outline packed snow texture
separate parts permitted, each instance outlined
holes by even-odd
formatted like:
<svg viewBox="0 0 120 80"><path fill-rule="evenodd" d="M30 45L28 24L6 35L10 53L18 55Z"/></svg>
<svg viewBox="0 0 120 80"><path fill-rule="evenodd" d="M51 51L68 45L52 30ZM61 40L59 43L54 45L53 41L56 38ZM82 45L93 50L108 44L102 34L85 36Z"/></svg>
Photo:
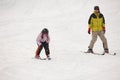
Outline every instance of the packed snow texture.
<svg viewBox="0 0 120 80"><path fill-rule="evenodd" d="M119 77L120 71L120 39L119 35L120 31L120 0L113 0L115 1L107 0L0 0L0 80L120 80L120 75ZM103 56L90 54L85 54L80 51L87 51L89 43L91 39L91 35L87 34L88 24L88 20L91 13L93 13L93 7L97 5L100 6L101 13L103 13L105 17L106 23L106 31L105 35L108 41L110 53L117 53L116 57L107 54ZM44 61L33 59L37 46L36 42L36 38L43 28L48 28L50 33L51 40L50 44L50 48L51 56L52 60L46 60ZM94 49L95 52L102 53L103 49L101 40L99 38L95 44ZM40 53L42 58L46 57L44 50Z"/></svg>

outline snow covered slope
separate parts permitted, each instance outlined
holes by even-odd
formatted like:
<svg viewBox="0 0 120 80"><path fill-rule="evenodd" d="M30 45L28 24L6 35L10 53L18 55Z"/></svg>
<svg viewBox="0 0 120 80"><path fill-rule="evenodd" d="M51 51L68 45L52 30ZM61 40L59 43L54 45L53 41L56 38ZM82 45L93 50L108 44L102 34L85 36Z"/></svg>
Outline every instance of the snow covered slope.
<svg viewBox="0 0 120 80"><path fill-rule="evenodd" d="M119 48L120 40L119 34L120 30L120 23L119 25L120 17L120 1L118 0L110 1L112 0L0 0L0 80L120 80L120 75L119 77L120 71L120 46ZM108 42L109 48L111 53L116 52L117 54L116 56L106 55L103 56L90 54L84 54L80 51L86 51L89 43L91 39L91 36L87 34L87 22L90 15L93 11L93 7L96 5L100 6L100 11L104 14L106 21L106 29L107 27L106 35ZM43 61L32 59L34 57L36 48L37 47L36 42L36 37L44 27L49 28L51 40L50 44L51 56L52 60L48 61ZM102 52L103 50L101 42L99 38L95 45L94 50L96 52ZM45 57L44 49L41 54L41 57Z"/></svg>

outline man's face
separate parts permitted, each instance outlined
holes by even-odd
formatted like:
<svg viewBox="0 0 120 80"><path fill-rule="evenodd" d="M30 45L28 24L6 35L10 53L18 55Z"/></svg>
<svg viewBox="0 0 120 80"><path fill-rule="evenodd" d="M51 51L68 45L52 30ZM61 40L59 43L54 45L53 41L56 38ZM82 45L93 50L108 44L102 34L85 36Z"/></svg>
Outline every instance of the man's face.
<svg viewBox="0 0 120 80"><path fill-rule="evenodd" d="M98 13L99 11L100 10L96 9L95 12Z"/></svg>

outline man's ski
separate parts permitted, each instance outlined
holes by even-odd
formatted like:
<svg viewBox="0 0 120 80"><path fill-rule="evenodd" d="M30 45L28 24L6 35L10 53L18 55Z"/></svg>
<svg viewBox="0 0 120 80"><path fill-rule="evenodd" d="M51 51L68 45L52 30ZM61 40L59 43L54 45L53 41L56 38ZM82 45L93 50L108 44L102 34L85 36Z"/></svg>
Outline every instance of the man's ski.
<svg viewBox="0 0 120 80"><path fill-rule="evenodd" d="M95 52L91 53L91 55L92 54L97 55L103 55L108 54L109 55L113 55L113 56L117 54L115 53L98 53ZM81 51L83 53L89 54L89 52Z"/></svg>
<svg viewBox="0 0 120 80"><path fill-rule="evenodd" d="M104 51L103 55L107 54L110 55L115 56L117 54L115 53L105 53Z"/></svg>
<svg viewBox="0 0 120 80"><path fill-rule="evenodd" d="M94 52L92 53L81 51L83 53L89 54L100 55L104 55L99 53Z"/></svg>

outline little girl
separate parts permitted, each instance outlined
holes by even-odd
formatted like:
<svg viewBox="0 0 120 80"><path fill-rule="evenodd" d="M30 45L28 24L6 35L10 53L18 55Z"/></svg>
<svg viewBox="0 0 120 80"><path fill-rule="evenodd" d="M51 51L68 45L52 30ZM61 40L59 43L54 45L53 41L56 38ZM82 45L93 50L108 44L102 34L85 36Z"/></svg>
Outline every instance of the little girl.
<svg viewBox="0 0 120 80"><path fill-rule="evenodd" d="M36 59L41 59L39 55L40 55L40 53L43 48L44 47L47 58L48 60L52 59L50 57L49 44L50 41L49 32L47 28L44 28L38 36L36 40L37 42L38 47L37 48L35 56Z"/></svg>

